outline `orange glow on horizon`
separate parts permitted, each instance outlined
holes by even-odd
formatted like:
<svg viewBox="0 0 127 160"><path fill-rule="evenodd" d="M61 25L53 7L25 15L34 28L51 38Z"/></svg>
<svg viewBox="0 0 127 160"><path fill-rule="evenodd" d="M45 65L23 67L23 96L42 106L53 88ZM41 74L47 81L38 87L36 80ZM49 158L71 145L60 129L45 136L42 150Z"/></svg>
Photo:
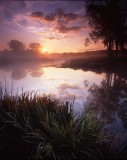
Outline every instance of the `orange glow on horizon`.
<svg viewBox="0 0 127 160"><path fill-rule="evenodd" d="M42 47L42 52L44 53L48 52L48 49L44 47L43 49Z"/></svg>

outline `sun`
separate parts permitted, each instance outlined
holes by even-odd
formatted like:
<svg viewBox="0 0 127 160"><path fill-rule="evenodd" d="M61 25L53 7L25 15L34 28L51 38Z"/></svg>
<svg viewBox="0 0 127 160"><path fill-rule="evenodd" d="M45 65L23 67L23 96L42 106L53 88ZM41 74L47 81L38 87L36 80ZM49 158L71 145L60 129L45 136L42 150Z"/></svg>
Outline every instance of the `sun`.
<svg viewBox="0 0 127 160"><path fill-rule="evenodd" d="M48 52L48 49L44 47L43 49L42 47L42 51L43 53Z"/></svg>
<svg viewBox="0 0 127 160"><path fill-rule="evenodd" d="M41 47L40 50L42 54L44 53L48 53L48 49L44 47Z"/></svg>
<svg viewBox="0 0 127 160"><path fill-rule="evenodd" d="M48 52L48 49L47 48L43 48L43 53Z"/></svg>

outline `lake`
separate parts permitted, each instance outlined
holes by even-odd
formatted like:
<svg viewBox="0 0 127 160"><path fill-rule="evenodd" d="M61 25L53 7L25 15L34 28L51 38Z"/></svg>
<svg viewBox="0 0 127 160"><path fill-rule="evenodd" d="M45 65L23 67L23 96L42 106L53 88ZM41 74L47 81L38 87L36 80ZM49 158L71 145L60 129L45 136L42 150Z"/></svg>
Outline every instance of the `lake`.
<svg viewBox="0 0 127 160"><path fill-rule="evenodd" d="M76 112L80 113L84 108L91 112L96 112L99 118L104 120L107 124L104 132L122 133L123 136L127 137L127 87L126 70L119 69L120 72L115 72L115 70L105 70L104 66L99 67L91 67L87 68L73 65L78 64L78 60L75 64L75 60L59 61L61 60L48 60L46 61L20 61L1 63L0 66L0 79L1 85L3 89L6 87L10 93L17 94L18 92L19 96L22 92L29 92L33 91L39 94L45 94L50 95L54 98L58 98L64 101L74 102L74 107Z"/></svg>
<svg viewBox="0 0 127 160"><path fill-rule="evenodd" d="M41 94L49 94L52 96L63 99L64 100L71 101L75 98L75 108L82 108L86 100L86 98L88 94L87 89L88 91L88 87L86 87L85 83L89 83L89 85L96 84L100 84L100 83L105 77L105 73L99 74L96 73L91 71L84 71L80 69L75 70L71 68L64 68L59 66L57 61L53 62L52 61L44 64L39 62L40 63L32 63L34 62L28 63L8 64L0 68L0 81L3 88L5 87L5 86L11 90L13 89L13 93L17 94L15 93L21 94L23 89L24 92L32 91L36 91Z"/></svg>

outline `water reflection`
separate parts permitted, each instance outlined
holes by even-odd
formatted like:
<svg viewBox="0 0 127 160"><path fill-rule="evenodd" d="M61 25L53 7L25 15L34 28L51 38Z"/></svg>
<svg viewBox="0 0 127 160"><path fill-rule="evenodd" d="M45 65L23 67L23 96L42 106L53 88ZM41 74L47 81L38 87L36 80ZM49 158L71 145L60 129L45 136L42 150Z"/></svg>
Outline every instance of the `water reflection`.
<svg viewBox="0 0 127 160"><path fill-rule="evenodd" d="M7 88L13 89L14 94L22 94L22 87L24 92L29 91L37 91L41 94L49 94L54 97L61 99L65 101L72 101L75 99L74 107L76 112L80 113L84 108L85 104L85 110L91 113L91 112L96 111L99 118L105 120L107 124L104 130L105 133L110 134L111 132L118 135L122 134L122 136L118 136L114 142L120 141L121 145L127 137L127 72L121 69L121 72L107 72L100 72L96 67L96 72L89 68L88 70L84 68L73 68L71 65L70 68L62 66L58 66L61 64L57 61L47 61L43 62L39 61L31 62L33 61L27 62L29 61L23 62L17 63L9 63L4 65L0 64L0 81L3 87L6 83ZM120 140L121 137L125 139Z"/></svg>
<svg viewBox="0 0 127 160"><path fill-rule="evenodd" d="M17 92L18 89L19 95L22 91L22 86L24 91L34 91L32 90L38 91L43 94L49 94L56 97L61 99L70 101L75 98L75 107L79 112L83 107L85 102L85 108L90 111L96 111L99 117L105 119L109 125L119 120L121 121L123 126L127 128L127 74L122 69L122 72L118 74L114 73L109 73L111 72L105 73L101 72L101 74L98 74L94 72L89 71L85 71L85 68L76 70L72 68L61 68L57 66L59 65L58 61L48 61L40 62L42 61L29 61L23 62L23 61L16 63L11 63L0 65L0 81L4 87L6 80L6 85L10 88L12 88L12 79L13 81L13 90Z"/></svg>
<svg viewBox="0 0 127 160"><path fill-rule="evenodd" d="M95 85L97 84L92 85L89 89L89 95L87 101L86 106L89 111L96 111L98 114L99 118L106 120L106 121L108 124L112 124L116 122L117 120L117 127L121 127L119 126L118 125L118 121L123 123L119 124L121 125L125 128L127 128L127 76L122 76L114 73L112 74L106 74L105 78L101 83L100 85Z"/></svg>
<svg viewBox="0 0 127 160"><path fill-rule="evenodd" d="M6 83L7 88L13 89L14 94L22 94L22 87L24 92L31 91L37 91L41 94L49 94L54 97L59 98L65 101L72 101L75 99L74 107L77 112L81 112L85 108L89 113L96 111L98 118L102 119L102 120L106 121L107 125L103 132L110 133L110 132L117 133L117 135L121 134L123 135L118 137L124 137L127 138L127 80L126 65L124 65L120 68L116 70L114 66L110 71L110 67L106 64L106 66L101 63L101 68L99 63L90 63L86 68L87 63L81 62L83 61L78 61L78 65L74 60L61 65L61 61L57 60L51 61L52 60L40 61L35 60L29 61L18 61L20 60L14 62L13 64L11 60L9 63L0 63L0 81L3 87L4 87ZM125 139L120 140L117 138L116 142L121 141L121 145ZM84 62L89 62L88 60Z"/></svg>
<svg viewBox="0 0 127 160"><path fill-rule="evenodd" d="M102 80L104 78L105 74L97 74L93 72L89 71L84 71L80 69L75 70L72 68L61 68L57 66L59 65L58 61L45 61L44 63L40 61L36 61L34 62L30 61L24 62L22 61L17 64L16 62L14 63L9 63L5 65L0 65L0 72L1 72L0 76L0 80L3 86L5 85L5 80L8 87L9 88L11 88L12 82L13 79L13 91L17 92L17 89L19 94L22 92L22 86L24 91L34 91L32 90L38 91L43 94L49 94L58 98L65 100L72 101L75 97L75 105L77 108L77 110L83 109L83 105L86 99L88 92L87 94L87 89L84 83L84 80L88 81L90 84L94 83L99 84Z"/></svg>
<svg viewBox="0 0 127 160"><path fill-rule="evenodd" d="M29 74L33 77L40 77L43 73L44 75L44 72L41 68L37 69L39 68L36 69Z"/></svg>

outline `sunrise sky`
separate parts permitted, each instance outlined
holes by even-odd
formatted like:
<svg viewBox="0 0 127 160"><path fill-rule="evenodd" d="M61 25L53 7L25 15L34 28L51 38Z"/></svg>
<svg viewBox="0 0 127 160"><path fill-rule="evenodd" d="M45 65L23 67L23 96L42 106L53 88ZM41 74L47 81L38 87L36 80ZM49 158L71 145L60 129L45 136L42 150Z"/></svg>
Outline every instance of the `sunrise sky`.
<svg viewBox="0 0 127 160"><path fill-rule="evenodd" d="M92 44L86 48L84 44L85 39L90 31L90 27L88 25L87 20L84 15L85 15L84 2L82 1L23 1L1 0L0 3L0 51L8 47L7 42L12 39L18 40L24 42L27 46L33 42L39 43L43 46L44 50L50 53L57 52L57 53L68 52L82 52L88 50L96 50L103 49L103 45L100 43L96 44Z"/></svg>

